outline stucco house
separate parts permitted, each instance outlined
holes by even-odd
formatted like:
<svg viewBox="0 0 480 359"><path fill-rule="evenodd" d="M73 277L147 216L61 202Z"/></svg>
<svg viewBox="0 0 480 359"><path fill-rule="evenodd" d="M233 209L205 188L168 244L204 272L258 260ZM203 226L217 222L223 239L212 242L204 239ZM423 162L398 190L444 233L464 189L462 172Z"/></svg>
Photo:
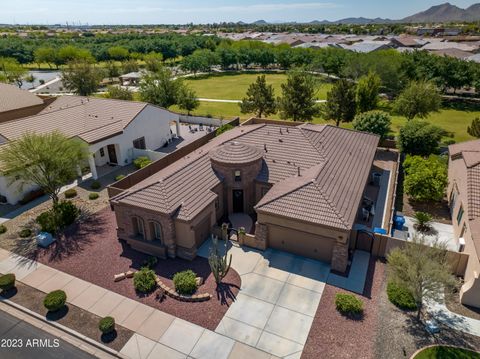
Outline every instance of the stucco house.
<svg viewBox="0 0 480 359"><path fill-rule="evenodd" d="M327 125L304 124L292 127L274 124L254 124L237 127L215 138L203 146L111 199L111 204L116 216L118 238L127 242L134 248L159 257L178 257L193 260L198 249L211 232L214 226L228 220L230 214L238 212L249 214L255 221L254 238L264 248L272 247L331 263L332 269L342 272L347 268L351 239L355 223L362 208L362 202L379 140L378 136Z"/></svg>
<svg viewBox="0 0 480 359"><path fill-rule="evenodd" d="M28 131L39 133L46 133L57 130L72 138L77 138L87 143L89 147L90 155L88 163L93 178L97 180L99 171L103 166L123 166L132 162L135 158L136 150L154 150L161 147L172 138L171 122L177 122L177 134L180 136L179 115L148 103L75 96L61 96L35 115L3 122L0 121L0 146L7 146L10 141L14 141ZM0 176L0 193L8 203L15 204L22 198L24 194L32 189L25 187L21 189L17 184L10 184L8 179Z"/></svg>
<svg viewBox="0 0 480 359"><path fill-rule="evenodd" d="M459 244L460 251L469 254L469 257L464 278L464 284L461 289L460 294L462 304L480 307L480 263L479 259L480 251L480 140L474 140L449 146L449 164L448 175L449 181L447 193L452 219L452 223L454 230L454 234Z"/></svg>

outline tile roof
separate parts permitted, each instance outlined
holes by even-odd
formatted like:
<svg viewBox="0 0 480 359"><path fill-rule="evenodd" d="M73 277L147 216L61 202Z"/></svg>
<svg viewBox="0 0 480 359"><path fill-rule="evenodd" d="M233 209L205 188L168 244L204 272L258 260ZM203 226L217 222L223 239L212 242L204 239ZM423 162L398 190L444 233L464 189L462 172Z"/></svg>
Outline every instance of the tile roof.
<svg viewBox="0 0 480 359"><path fill-rule="evenodd" d="M208 153L215 157L221 147L231 146L231 141L245 145L238 148L249 149L247 159L250 158L250 149L255 148L254 153L261 153L263 157L262 169L255 180L274 185L255 207L258 212L272 213L313 223L348 230L353 224L378 144L378 136L325 125L304 125L293 127L259 124L238 127L221 135L192 153L153 175L114 198L112 203L136 206L171 215L183 220L191 220L218 197L211 189L222 182L222 178L213 171Z"/></svg>
<svg viewBox="0 0 480 359"><path fill-rule="evenodd" d="M75 96L62 96L57 99L37 115L27 117L5 122L0 124L0 135L9 140L14 140L20 137L27 131L33 131L37 133L47 133L57 129L69 137L77 136L88 143L93 143L120 133L148 104L137 102Z"/></svg>
<svg viewBox="0 0 480 359"><path fill-rule="evenodd" d="M215 161L223 163L233 164L246 163L252 162L258 160L263 157L263 152L257 148L253 146L235 141L231 141L233 142L228 142L218 147L213 149L209 154L210 158Z"/></svg>
<svg viewBox="0 0 480 359"><path fill-rule="evenodd" d="M25 90L19 89L18 87L8 84L0 83L0 113L19 109L43 104L43 100L37 96Z"/></svg>

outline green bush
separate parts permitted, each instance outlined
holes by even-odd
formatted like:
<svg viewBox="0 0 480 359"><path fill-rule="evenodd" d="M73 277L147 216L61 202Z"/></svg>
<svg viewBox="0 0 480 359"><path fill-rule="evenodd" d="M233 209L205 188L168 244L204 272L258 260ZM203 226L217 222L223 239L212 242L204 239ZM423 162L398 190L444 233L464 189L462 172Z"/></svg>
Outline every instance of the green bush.
<svg viewBox="0 0 480 359"><path fill-rule="evenodd" d="M7 227L4 225L0 225L0 234L3 234L7 232Z"/></svg>
<svg viewBox="0 0 480 359"><path fill-rule="evenodd" d="M70 199L68 198L73 198L77 196L77 192L76 190L72 188L73 189L69 189L64 192L65 198Z"/></svg>
<svg viewBox="0 0 480 359"><path fill-rule="evenodd" d="M142 267L146 267L150 269L153 269L157 263L158 261L157 257L153 256L148 257L150 258L144 260L142 263Z"/></svg>
<svg viewBox="0 0 480 359"><path fill-rule="evenodd" d="M339 294L341 293L335 295L335 301L336 309L343 314L350 315L358 315L363 313L363 301L359 299L355 296L351 294Z"/></svg>
<svg viewBox="0 0 480 359"><path fill-rule="evenodd" d="M391 280L387 285L387 294L389 299L391 303L400 308L406 310L417 310L417 305L410 291L400 286Z"/></svg>
<svg viewBox="0 0 480 359"><path fill-rule="evenodd" d="M48 311L53 312L57 311L63 308L65 305L67 297L65 292L61 290L56 290L47 294L45 298L43 303L45 307Z"/></svg>
<svg viewBox="0 0 480 359"><path fill-rule="evenodd" d="M401 151L407 154L416 155L427 156L438 151L439 142L446 133L443 129L426 121L414 120L409 120L400 130L398 140L399 147Z"/></svg>
<svg viewBox="0 0 480 359"><path fill-rule="evenodd" d="M13 288L14 288L16 279L15 274L10 273L8 274L7 274L0 276L0 289L4 291L7 291Z"/></svg>
<svg viewBox="0 0 480 359"><path fill-rule="evenodd" d="M103 318L99 321L99 330L104 334L108 334L114 331L115 329L115 321L113 317L108 316Z"/></svg>
<svg viewBox="0 0 480 359"><path fill-rule="evenodd" d="M148 165L152 162L148 157L144 156L139 156L141 157L136 158L133 162L136 168L140 169L147 166Z"/></svg>
<svg viewBox="0 0 480 359"><path fill-rule="evenodd" d="M67 226L73 223L78 217L81 211L76 207L74 203L70 201L61 201L54 207L54 212L58 214L60 222L60 226L63 227Z"/></svg>
<svg viewBox="0 0 480 359"><path fill-rule="evenodd" d="M42 232L47 232L53 234L57 231L58 227L58 219L56 215L53 211L49 210L49 211L44 212L37 216L36 221L40 226Z"/></svg>
<svg viewBox="0 0 480 359"><path fill-rule="evenodd" d="M99 198L99 194L95 192L93 192L89 194L89 199L91 200L95 200Z"/></svg>
<svg viewBox="0 0 480 359"><path fill-rule="evenodd" d="M225 132L226 132L234 128L233 126L229 124L226 124L221 126L216 129L215 135L218 136Z"/></svg>
<svg viewBox="0 0 480 359"><path fill-rule="evenodd" d="M148 293L152 291L157 285L156 280L156 275L154 271L146 267L142 267L140 271L136 272L133 279L134 287L137 291L144 293Z"/></svg>
<svg viewBox="0 0 480 359"><path fill-rule="evenodd" d="M127 176L124 176L126 175L121 174L119 176L118 174L115 178L115 181L119 181Z"/></svg>
<svg viewBox="0 0 480 359"><path fill-rule="evenodd" d="M446 161L439 156L431 155L427 158L419 156L412 156L408 155L403 163L405 175L404 184L404 190L414 201L441 201L444 197L446 187L448 183L448 166Z"/></svg>
<svg viewBox="0 0 480 359"><path fill-rule="evenodd" d="M196 273L191 270L187 270L180 272L176 273L173 277L173 281L176 291L180 294L188 295L192 294L196 291L197 287L196 282Z"/></svg>
<svg viewBox="0 0 480 359"><path fill-rule="evenodd" d="M32 234L32 233L31 229L27 228L22 229L19 233L19 236L22 238L27 238L31 236Z"/></svg>
<svg viewBox="0 0 480 359"><path fill-rule="evenodd" d="M390 131L391 119L389 114L381 111L371 111L358 114L355 118L353 122L353 127L355 130L367 132L378 135L382 138L380 139L384 139Z"/></svg>
<svg viewBox="0 0 480 359"><path fill-rule="evenodd" d="M98 181L93 181L90 186L91 189L96 190L101 188L101 183Z"/></svg>

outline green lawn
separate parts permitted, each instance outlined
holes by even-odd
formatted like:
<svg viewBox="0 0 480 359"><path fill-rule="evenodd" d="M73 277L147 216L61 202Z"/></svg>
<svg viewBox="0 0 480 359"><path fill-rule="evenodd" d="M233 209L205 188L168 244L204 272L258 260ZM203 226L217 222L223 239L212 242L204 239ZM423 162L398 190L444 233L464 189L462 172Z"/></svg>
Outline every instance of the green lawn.
<svg viewBox="0 0 480 359"><path fill-rule="evenodd" d="M433 347L427 348L416 355L414 359L448 359L452 358L459 359L480 359L480 355L479 353L468 350L442 346L437 346Z"/></svg>
<svg viewBox="0 0 480 359"><path fill-rule="evenodd" d="M244 74L232 73L234 74L225 74L202 76L195 78L190 77L184 80L190 87L196 91L198 97L203 98L241 100L245 95L249 85L254 82L259 75L258 73ZM267 83L273 85L276 97L281 95L281 84L285 82L287 77L285 74L269 73L265 73ZM331 89L331 84L322 82L320 77L317 99L326 99L326 93Z"/></svg>

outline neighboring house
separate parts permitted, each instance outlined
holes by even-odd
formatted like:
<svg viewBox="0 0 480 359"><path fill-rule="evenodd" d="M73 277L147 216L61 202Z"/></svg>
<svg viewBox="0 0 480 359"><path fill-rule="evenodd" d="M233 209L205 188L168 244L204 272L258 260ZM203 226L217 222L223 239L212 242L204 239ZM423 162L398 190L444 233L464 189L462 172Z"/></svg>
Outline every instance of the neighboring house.
<svg viewBox="0 0 480 359"><path fill-rule="evenodd" d="M392 43L396 46L402 48L419 48L425 45L428 41L421 39L413 37L407 36L398 36L400 37L395 37L391 39Z"/></svg>
<svg viewBox="0 0 480 359"><path fill-rule="evenodd" d="M0 144L7 145L10 141L14 141L22 136L25 132L46 133L57 130L72 138L78 138L88 144L90 153L88 164L93 177L98 179L98 172L103 166L126 165L132 162L136 153L146 150L156 150L172 139L170 123L174 121L177 123L177 134L179 134L179 115L147 103L75 96L62 96L57 99L38 114L31 116L0 123ZM7 201L13 204L19 201L28 189L20 191L14 186L5 185L8 181L3 177L0 183L0 195L6 197Z"/></svg>
<svg viewBox="0 0 480 359"><path fill-rule="evenodd" d="M2 83L0 83L0 122L3 122L19 118L33 115L39 113L46 105L52 101L52 99L47 99L45 100L25 90L20 89L16 86Z"/></svg>
<svg viewBox="0 0 480 359"><path fill-rule="evenodd" d="M243 212L255 218L255 240L259 248L272 247L331 263L333 270L344 272L347 266L354 228L364 200L364 194L379 140L378 136L327 125L305 124L293 127L269 124L257 124L237 127L215 138L200 148L111 199L111 203L116 215L118 237L140 251L161 257L178 257L193 260L198 249L210 234L214 225L223 223L232 213Z"/></svg>
<svg viewBox="0 0 480 359"><path fill-rule="evenodd" d="M455 49L467 52L474 52L478 50L478 46L473 44L468 44L456 42L444 41L442 42L438 41L436 42L432 42L428 43L421 48L422 50L433 51L443 50L450 49Z"/></svg>
<svg viewBox="0 0 480 359"><path fill-rule="evenodd" d="M472 56L471 52L467 52L459 49L453 48L449 48L447 49L430 51L430 53L439 56L444 56L453 57L458 59L465 60Z"/></svg>
<svg viewBox="0 0 480 359"><path fill-rule="evenodd" d="M347 45L343 44L339 45L344 49L360 53L368 53L376 51L383 50L391 49L397 47L390 41L361 41L363 42L358 42L351 45Z"/></svg>
<svg viewBox="0 0 480 359"><path fill-rule="evenodd" d="M449 183L447 193L452 219L455 237L458 241L460 250L468 254L469 257L464 278L465 282L460 291L460 297L463 304L480 307L480 264L479 260L480 252L480 140L474 140L449 146L449 166L448 173Z"/></svg>

